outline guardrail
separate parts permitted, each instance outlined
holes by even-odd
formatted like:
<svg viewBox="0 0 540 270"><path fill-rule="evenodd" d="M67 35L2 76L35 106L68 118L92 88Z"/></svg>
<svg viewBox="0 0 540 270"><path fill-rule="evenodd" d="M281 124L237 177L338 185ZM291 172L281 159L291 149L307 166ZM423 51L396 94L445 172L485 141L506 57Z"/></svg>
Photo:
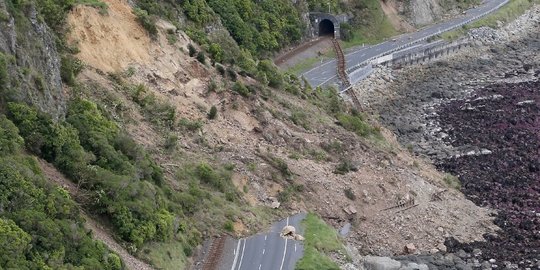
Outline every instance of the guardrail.
<svg viewBox="0 0 540 270"><path fill-rule="evenodd" d="M421 41L426 40L434 36L440 35L441 33L449 31L455 29L471 22L477 20L498 9L507 4L511 0L505 0L496 6L479 15L473 17L456 25L451 26L446 28L447 29L442 29L432 34L427 35L421 38L402 45L395 48L391 50L381 53L370 58L353 66L353 67L346 69L346 72L349 73L365 65L375 59L387 54L389 54L402 49L410 46L416 43Z"/></svg>
<svg viewBox="0 0 540 270"><path fill-rule="evenodd" d="M382 65L392 66L397 65L401 66L405 65L414 64L427 61L432 60L444 55L448 55L450 52L454 52L463 48L471 45L470 41L467 39L465 40L461 40L450 43L446 43L436 46L428 48L424 50L414 52L397 57L395 57L390 60L380 63Z"/></svg>

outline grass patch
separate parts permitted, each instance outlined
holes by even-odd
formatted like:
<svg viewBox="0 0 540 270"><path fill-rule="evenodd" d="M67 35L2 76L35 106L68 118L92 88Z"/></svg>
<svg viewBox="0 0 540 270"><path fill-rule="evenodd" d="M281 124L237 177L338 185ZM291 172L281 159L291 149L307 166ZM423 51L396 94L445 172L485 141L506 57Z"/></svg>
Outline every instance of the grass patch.
<svg viewBox="0 0 540 270"><path fill-rule="evenodd" d="M344 47L347 48L363 44L373 44L381 42L385 39L396 35L399 33L393 26L383 11L378 0L367 0L357 4L357 9L360 10L359 14L356 14L356 18L359 18L357 22L353 22L352 29L353 35L349 41L344 42Z"/></svg>
<svg viewBox="0 0 540 270"><path fill-rule="evenodd" d="M75 3L79 4L92 7L98 9L100 13L104 15L108 13L108 5L104 2L100 0L77 0L77 2Z"/></svg>
<svg viewBox="0 0 540 270"><path fill-rule="evenodd" d="M152 243L145 245L141 252L137 255L142 259L152 264L158 269L180 269L187 264L187 258L185 254L185 245L178 241L172 241L170 242Z"/></svg>
<svg viewBox="0 0 540 270"><path fill-rule="evenodd" d="M441 37L447 40L454 40L461 37L465 35L469 29L477 28L485 26L497 28L499 22L506 24L514 20L520 16L534 4L540 4L540 0L512 0L498 10L489 15L463 27L442 34Z"/></svg>
<svg viewBox="0 0 540 270"><path fill-rule="evenodd" d="M334 50L330 50L325 53L324 53L319 57L306 58L300 61L293 66L288 68L285 72L292 74L300 74L306 71L317 63L320 63L322 58L322 62L336 58L336 54Z"/></svg>
<svg viewBox="0 0 540 270"><path fill-rule="evenodd" d="M340 269L338 265L329 258L327 254L334 252L345 252L343 245L338 236L337 232L329 226L321 219L313 213L309 213L304 220L302 224L305 229L304 255L300 261L296 265L295 270L314 270L325 269L329 270Z"/></svg>
<svg viewBox="0 0 540 270"><path fill-rule="evenodd" d="M361 114L353 112L352 114L346 114L342 113L337 115L337 119L340 125L346 129L354 132L359 136L368 138L373 137L378 139L382 139L381 133L379 129L370 125L366 122Z"/></svg>
<svg viewBox="0 0 540 270"><path fill-rule="evenodd" d="M458 190L460 190L461 186L461 183L458 177L455 176L450 174L446 174L443 179L444 181L448 186L449 187Z"/></svg>

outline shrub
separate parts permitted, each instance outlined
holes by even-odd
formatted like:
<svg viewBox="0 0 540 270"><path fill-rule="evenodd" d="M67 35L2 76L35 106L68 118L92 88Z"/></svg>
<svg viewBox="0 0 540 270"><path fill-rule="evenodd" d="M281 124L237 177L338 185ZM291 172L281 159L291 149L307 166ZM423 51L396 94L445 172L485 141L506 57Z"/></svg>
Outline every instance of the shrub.
<svg viewBox="0 0 540 270"><path fill-rule="evenodd" d="M4 92L8 86L9 82L8 69L7 60L6 56L2 53L0 51L0 93Z"/></svg>
<svg viewBox="0 0 540 270"><path fill-rule="evenodd" d="M368 137L370 136L381 137L380 131L366 123L361 115L353 113L353 115L351 115L340 113L337 117L340 125L346 129L354 132L358 135L362 137Z"/></svg>
<svg viewBox="0 0 540 270"><path fill-rule="evenodd" d="M165 141L165 145L164 146L166 150L171 150L175 149L178 143L178 136L177 136L173 134L169 134L166 139Z"/></svg>
<svg viewBox="0 0 540 270"><path fill-rule="evenodd" d="M234 232L234 225L232 221L231 220L227 220L224 224L223 227L226 231L230 232Z"/></svg>
<svg viewBox="0 0 540 270"><path fill-rule="evenodd" d="M217 71L221 74L220 75L224 76L225 74L225 68L222 66L224 65L218 64L215 65Z"/></svg>
<svg viewBox="0 0 540 270"><path fill-rule="evenodd" d="M208 118L211 119L211 120L216 118L217 114L217 110L216 106L212 106L208 114Z"/></svg>
<svg viewBox="0 0 540 270"><path fill-rule="evenodd" d="M197 51L195 47L190 43L189 45L188 43L188 52L190 57L194 57L197 53Z"/></svg>
<svg viewBox="0 0 540 270"><path fill-rule="evenodd" d="M356 167L347 159L343 159L337 166L333 173L338 174L344 175L351 171L355 171L356 169Z"/></svg>
<svg viewBox="0 0 540 270"><path fill-rule="evenodd" d="M61 75L62 81L71 86L75 85L77 75L82 71L83 67L83 63L79 60L72 56L66 55L65 55L61 57Z"/></svg>
<svg viewBox="0 0 540 270"><path fill-rule="evenodd" d="M233 85L232 91L236 92L242 96L247 97L249 96L250 92L248 89L242 82L238 81Z"/></svg>
<svg viewBox="0 0 540 270"><path fill-rule="evenodd" d="M201 63L204 64L206 64L206 57L204 53L202 52L198 52L196 59Z"/></svg>
<svg viewBox="0 0 540 270"><path fill-rule="evenodd" d="M209 48L208 51L210 54L212 59L216 62L221 63L223 60L224 54L223 50L220 45L216 43L212 43Z"/></svg>
<svg viewBox="0 0 540 270"><path fill-rule="evenodd" d="M153 39L157 38L158 30L156 26L156 20L153 16L149 15L147 11L136 7L133 10L133 12L137 18L138 21L141 25L148 33Z"/></svg>
<svg viewBox="0 0 540 270"><path fill-rule="evenodd" d="M0 115L0 156L6 155L8 154L12 154L18 151L23 144L24 143L23 139L19 135L19 131L17 127L11 121L7 119L5 115Z"/></svg>
<svg viewBox="0 0 540 270"><path fill-rule="evenodd" d="M190 131L194 131L198 130L202 128L203 124L201 121L197 120L193 120L193 121L186 118L181 118L179 121L179 126L183 129Z"/></svg>
<svg viewBox="0 0 540 270"><path fill-rule="evenodd" d="M461 183L458 177L455 176L450 174L445 174L444 179L443 177L444 182L449 186L447 187L453 188L458 190L461 189Z"/></svg>
<svg viewBox="0 0 540 270"><path fill-rule="evenodd" d="M237 75L235 71L232 67L228 67L226 71L227 71L227 74L232 81L236 81L237 79Z"/></svg>

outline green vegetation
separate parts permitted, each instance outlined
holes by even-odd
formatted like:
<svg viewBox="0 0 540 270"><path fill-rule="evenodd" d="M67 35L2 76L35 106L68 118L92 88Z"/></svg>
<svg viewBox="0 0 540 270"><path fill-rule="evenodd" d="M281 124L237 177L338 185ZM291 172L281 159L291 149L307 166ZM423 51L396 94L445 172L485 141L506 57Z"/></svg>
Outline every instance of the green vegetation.
<svg viewBox="0 0 540 270"><path fill-rule="evenodd" d="M374 44L382 41L386 38L392 37L398 33L384 13L380 5L379 0L368 0L364 1L358 1L354 3L351 9L355 11L354 18L351 22L351 26L352 30L350 34L351 36L349 40L346 40L345 45L346 48L364 44Z"/></svg>
<svg viewBox="0 0 540 270"><path fill-rule="evenodd" d="M216 106L212 106L208 114L208 119L210 119L211 120L216 118L217 116L217 110Z"/></svg>
<svg viewBox="0 0 540 270"><path fill-rule="evenodd" d="M486 26L494 28L498 28L498 22L507 23L517 18L527 10L534 4L540 4L540 0L512 0L500 9L489 15L461 28L441 34L441 37L447 40L454 40L460 37L465 35L469 29L483 27L481 26Z"/></svg>
<svg viewBox="0 0 540 270"><path fill-rule="evenodd" d="M349 159L342 159L338 165L337 165L335 170L334 171L335 174L345 175L345 174L356 169Z"/></svg>
<svg viewBox="0 0 540 270"><path fill-rule="evenodd" d="M260 1L248 0L207 0L208 4L220 17L224 25L241 48L249 50L253 55L262 56L282 48L300 40L304 27L298 11L289 0L264 0ZM188 12L188 17L196 22L206 21L204 18L198 18L208 13L199 13L199 16L190 16Z"/></svg>
<svg viewBox="0 0 540 270"><path fill-rule="evenodd" d="M354 132L358 135L362 137L373 137L379 139L383 139L379 129L373 127L366 122L361 114L357 112L353 111L353 113L349 114L341 113L336 116L338 120L340 125L346 129Z"/></svg>
<svg viewBox="0 0 540 270"><path fill-rule="evenodd" d="M119 257L115 254L110 252L103 244L93 241L83 226L84 221L80 214L77 205L63 188L51 185L46 181L35 159L22 153L21 149L24 143L23 139L19 136L17 127L3 115L0 115L0 202L4 209L0 213L0 269L80 269L101 269L118 270L123 268Z"/></svg>
<svg viewBox="0 0 540 270"><path fill-rule="evenodd" d="M148 33L152 38L156 38L158 33L158 31L156 25L156 18L151 15L149 15L147 11L139 8L135 8L134 7L133 12L136 16L138 21Z"/></svg>
<svg viewBox="0 0 540 270"><path fill-rule="evenodd" d="M302 223L305 229L304 255L300 261L296 265L296 270L320 270L318 269L337 270L341 268L327 256L329 253L338 252L345 253L344 248L342 243L338 237L337 233L333 228L329 227L326 223L313 213L309 213Z"/></svg>
<svg viewBox="0 0 540 270"><path fill-rule="evenodd" d="M443 179L445 183L446 183L448 187L459 190L460 188L461 190L461 183L458 177L455 176L450 174L445 174L444 178Z"/></svg>

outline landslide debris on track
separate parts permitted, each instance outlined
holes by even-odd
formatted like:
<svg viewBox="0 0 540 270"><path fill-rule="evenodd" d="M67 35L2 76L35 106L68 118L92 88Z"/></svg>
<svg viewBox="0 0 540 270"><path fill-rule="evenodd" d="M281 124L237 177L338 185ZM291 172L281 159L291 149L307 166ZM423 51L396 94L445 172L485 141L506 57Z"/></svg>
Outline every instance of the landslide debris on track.
<svg viewBox="0 0 540 270"><path fill-rule="evenodd" d="M309 101L312 94L305 95L304 99L284 91L262 87L251 78L238 76L241 82L257 90L246 98L230 91L234 84L208 64L204 65L188 55L187 44L192 43L182 31L173 29L177 41L170 45L165 35L173 27L163 22L158 23L160 33L155 41L149 40L135 20L126 1L105 0L109 7L109 15L102 15L90 7L79 7L73 11L68 22L72 30L69 40L78 44L81 52L77 55L88 67L79 76L81 95L97 101L110 115L140 143L146 146L166 171L167 182L174 190L186 190L188 186L179 175L183 166L202 160L207 160L227 166L233 174L232 179L240 195L242 207L231 208L224 204L195 213L192 217L205 239L220 233L224 214L230 221L224 229L234 231L237 220L246 226L237 233L253 234L275 216L297 211L315 211L336 228L353 224L346 240L357 246L362 252L382 255L401 254L406 244L413 244L420 253L438 248L443 249L442 243L447 235L455 235L460 241L467 242L482 239L482 234L496 230L491 224L490 211L476 206L444 183L444 176L423 160L414 157L398 144L394 136L382 127L382 136L364 138L336 124L337 120L324 109L328 104L315 105ZM140 84L144 85L145 93L155 95L156 100L172 107L175 111L173 127L165 127L148 116L147 109L138 105L128 90ZM217 117L211 121L206 117L212 105L217 107ZM407 209L393 206L414 199L414 207ZM167 138L177 138L177 144L166 150ZM277 200L281 203L278 210L269 209ZM444 190L444 194L434 201L433 195Z"/></svg>

